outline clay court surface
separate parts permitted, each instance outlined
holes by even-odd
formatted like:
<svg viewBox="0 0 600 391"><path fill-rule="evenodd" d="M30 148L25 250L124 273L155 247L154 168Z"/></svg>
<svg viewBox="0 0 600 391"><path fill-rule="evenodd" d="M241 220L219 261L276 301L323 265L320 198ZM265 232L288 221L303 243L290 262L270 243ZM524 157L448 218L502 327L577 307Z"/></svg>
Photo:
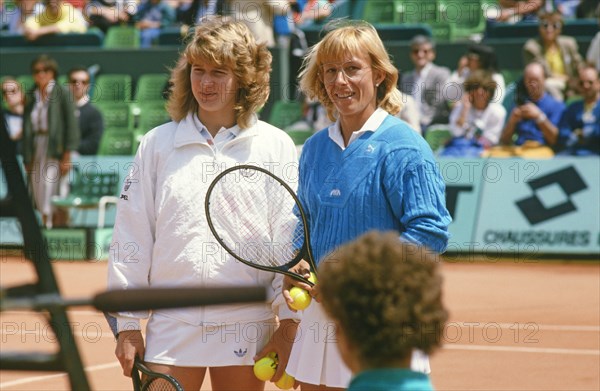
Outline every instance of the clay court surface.
<svg viewBox="0 0 600 391"><path fill-rule="evenodd" d="M432 379L437 390L600 390L600 266L597 262L504 260L500 261L446 259L444 263L446 303L452 314L445 334L446 344L432 359ZM130 381L122 375L113 353L114 341L102 315L90 308L73 308L68 315L93 390L132 390ZM56 348L53 335L41 316L25 312L5 312L0 314L2 351L51 351ZM90 296L105 289L106 262L59 261L53 263L63 296L70 298ZM68 390L69 386L64 374L49 373L0 371L0 390ZM3 256L0 260L0 285L8 286L34 280L30 264L15 257ZM268 384L267 390L278 390L273 384ZM211 390L206 383L203 390Z"/></svg>

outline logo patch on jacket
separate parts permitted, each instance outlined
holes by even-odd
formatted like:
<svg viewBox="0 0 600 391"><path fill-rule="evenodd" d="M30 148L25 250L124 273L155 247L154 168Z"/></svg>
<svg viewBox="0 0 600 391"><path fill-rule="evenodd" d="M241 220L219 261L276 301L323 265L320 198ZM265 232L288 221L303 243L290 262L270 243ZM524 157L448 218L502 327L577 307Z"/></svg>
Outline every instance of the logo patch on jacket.
<svg viewBox="0 0 600 391"><path fill-rule="evenodd" d="M124 191L128 191L133 182L133 181L128 177L125 182Z"/></svg>
<svg viewBox="0 0 600 391"><path fill-rule="evenodd" d="M247 349L242 350L241 348L238 350L234 350L235 355L240 358L245 356L247 352Z"/></svg>

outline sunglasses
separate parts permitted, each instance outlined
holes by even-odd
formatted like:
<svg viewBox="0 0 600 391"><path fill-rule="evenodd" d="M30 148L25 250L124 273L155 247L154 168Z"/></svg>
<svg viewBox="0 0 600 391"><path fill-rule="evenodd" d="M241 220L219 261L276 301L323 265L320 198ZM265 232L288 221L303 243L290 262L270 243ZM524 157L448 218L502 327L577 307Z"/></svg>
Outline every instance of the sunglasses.
<svg viewBox="0 0 600 391"><path fill-rule="evenodd" d="M429 53L430 51L431 53L431 49L412 49L411 53L412 52L414 54L418 54L422 52L425 54Z"/></svg>
<svg viewBox="0 0 600 391"><path fill-rule="evenodd" d="M541 27L547 30L548 29L551 27L555 30L557 30L561 28L562 27L561 23L557 22L552 23L548 22L543 22L541 25Z"/></svg>
<svg viewBox="0 0 600 391"><path fill-rule="evenodd" d="M594 83L594 81L592 80L580 80L579 83L580 87L581 86L593 85Z"/></svg>

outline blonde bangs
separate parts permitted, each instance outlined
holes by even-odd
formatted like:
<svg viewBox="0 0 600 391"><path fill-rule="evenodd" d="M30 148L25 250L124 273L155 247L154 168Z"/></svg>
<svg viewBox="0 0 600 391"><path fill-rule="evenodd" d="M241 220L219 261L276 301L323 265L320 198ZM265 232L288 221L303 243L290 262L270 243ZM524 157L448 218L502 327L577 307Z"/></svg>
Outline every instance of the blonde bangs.
<svg viewBox="0 0 600 391"><path fill-rule="evenodd" d="M180 120L185 117L187 113L197 111L198 105L194 98L191 90L190 73L192 64L199 63L213 64L213 66L231 69L237 80L239 88L235 108L238 125L243 129L250 127L254 113L266 103L270 90L270 76L272 56L264 43L257 43L245 23L235 21L230 17L206 17L195 28L193 39L189 42L177 66L173 70L171 79L174 85L168 107L173 119Z"/></svg>
<svg viewBox="0 0 600 391"><path fill-rule="evenodd" d="M194 39L194 44L187 47L185 55L190 64L202 62L214 65L218 67L227 67L232 69L236 69L236 58L234 52L234 42L240 38L225 31L203 31L199 28Z"/></svg>
<svg viewBox="0 0 600 391"><path fill-rule="evenodd" d="M367 43L364 40L364 36L360 30L357 30L350 27L345 27L337 31L336 37L331 37L329 34L324 37L317 55L317 63L320 65L327 63L338 61L344 57L356 55L364 53L364 48Z"/></svg>
<svg viewBox="0 0 600 391"><path fill-rule="evenodd" d="M385 79L379 86L377 92L377 105L393 115L397 114L402 108L401 94L397 88L398 70L392 63L388 54L375 28L367 22L361 21L354 21L341 20L331 22L323 28L328 32L322 40L310 49L303 63L303 68L300 74L300 89L311 99L317 98L326 109L330 120L335 121L338 115L335 107L328 96L320 75L320 68L322 64L342 61L350 56L359 55L366 55L370 58L372 68L383 72Z"/></svg>

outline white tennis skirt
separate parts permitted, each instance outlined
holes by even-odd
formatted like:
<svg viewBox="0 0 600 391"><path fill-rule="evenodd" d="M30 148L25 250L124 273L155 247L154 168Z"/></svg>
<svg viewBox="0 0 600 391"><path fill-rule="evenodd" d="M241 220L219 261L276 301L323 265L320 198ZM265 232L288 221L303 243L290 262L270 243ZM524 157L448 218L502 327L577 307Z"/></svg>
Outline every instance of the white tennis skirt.
<svg viewBox="0 0 600 391"><path fill-rule="evenodd" d="M286 371L300 382L316 385L323 385L338 388L347 388L352 377L350 369L344 364L338 349L334 323L325 316L322 306L314 300L309 307L304 311ZM415 350L412 355L411 362L411 369L419 372L430 373L429 357L421 351Z"/></svg>
<svg viewBox="0 0 600 391"><path fill-rule="evenodd" d="M303 311L303 315L298 330L286 371L300 382L316 385L325 385L329 387L347 388L351 379L352 374L350 370L343 362L338 350L334 323L327 319L321 305L313 300L309 307Z"/></svg>
<svg viewBox="0 0 600 391"><path fill-rule="evenodd" d="M146 341L145 360L153 363L177 366L206 367L237 366L254 365L253 357L263 348L270 339L277 327L275 318L263 321L229 324L219 324L196 326L159 314L152 314L148 322L146 330Z"/></svg>

